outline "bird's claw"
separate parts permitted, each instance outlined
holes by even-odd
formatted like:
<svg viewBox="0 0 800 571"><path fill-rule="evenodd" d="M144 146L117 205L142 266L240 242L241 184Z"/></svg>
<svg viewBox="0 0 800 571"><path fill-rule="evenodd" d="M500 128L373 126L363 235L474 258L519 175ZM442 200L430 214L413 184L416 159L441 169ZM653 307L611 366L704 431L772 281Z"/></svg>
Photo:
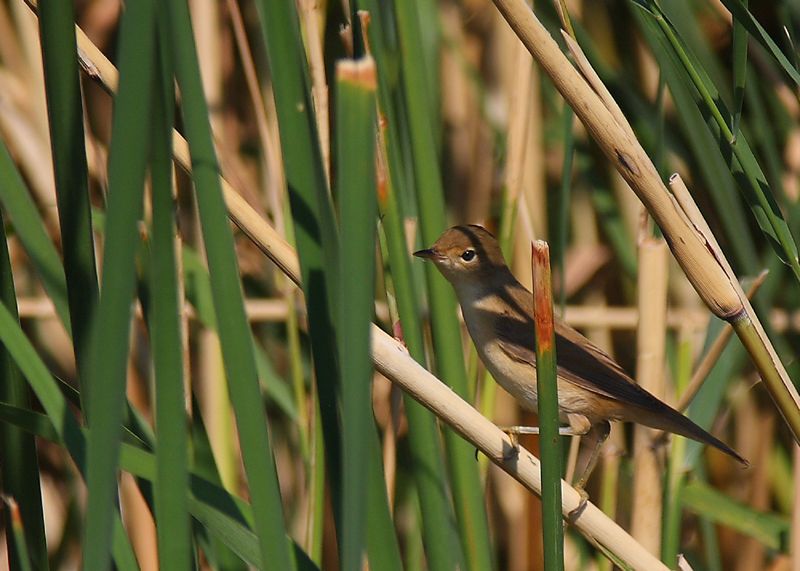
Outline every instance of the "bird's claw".
<svg viewBox="0 0 800 571"><path fill-rule="evenodd" d="M588 505L589 495L583 487L579 486L574 489L578 492L580 499L578 506L569 512L566 517L567 523L574 525Z"/></svg>
<svg viewBox="0 0 800 571"><path fill-rule="evenodd" d="M516 460L519 456L519 446L516 442L513 445L505 450L502 458L503 462L510 462Z"/></svg>
<svg viewBox="0 0 800 571"><path fill-rule="evenodd" d="M509 438L511 442L511 446L505 449L503 453L502 460L506 462L512 461L519 457L519 433L510 429L503 429L503 431Z"/></svg>

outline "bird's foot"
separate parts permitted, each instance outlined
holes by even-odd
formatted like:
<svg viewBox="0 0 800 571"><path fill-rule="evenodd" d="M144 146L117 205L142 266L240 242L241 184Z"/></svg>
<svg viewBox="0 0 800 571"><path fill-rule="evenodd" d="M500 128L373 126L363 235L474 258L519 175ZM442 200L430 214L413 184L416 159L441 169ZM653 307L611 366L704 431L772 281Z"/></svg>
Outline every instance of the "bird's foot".
<svg viewBox="0 0 800 571"><path fill-rule="evenodd" d="M506 427L499 427L509 438L511 442L510 446L504 445L504 450L502 458L502 461L507 462L514 460L519 456L519 434L531 434L530 429L536 427L512 426L508 426Z"/></svg>
<svg viewBox="0 0 800 571"><path fill-rule="evenodd" d="M569 524L574 525L587 507L589 500L589 493L581 486L576 486L575 490L579 493L580 499L578 506L569 512L566 517L566 520Z"/></svg>
<svg viewBox="0 0 800 571"><path fill-rule="evenodd" d="M516 460L519 456L519 446L516 442L510 447L504 450L502 458L503 462L511 462Z"/></svg>
<svg viewBox="0 0 800 571"><path fill-rule="evenodd" d="M509 438L511 442L510 446L503 445L504 449L502 458L503 462L510 462L516 460L519 455L519 433L509 430L503 430Z"/></svg>

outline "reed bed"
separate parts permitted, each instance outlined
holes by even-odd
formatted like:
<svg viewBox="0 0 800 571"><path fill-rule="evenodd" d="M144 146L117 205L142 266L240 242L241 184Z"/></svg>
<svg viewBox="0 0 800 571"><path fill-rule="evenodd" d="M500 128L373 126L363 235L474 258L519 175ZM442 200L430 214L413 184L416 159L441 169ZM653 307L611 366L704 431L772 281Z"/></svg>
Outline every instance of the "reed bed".
<svg viewBox="0 0 800 571"><path fill-rule="evenodd" d="M798 514L800 409L794 384L800 320L800 265L795 238L800 222L800 76L797 54L800 10L793 2L758 3L735 0L599 2L449 1L153 2L0 0L0 218L6 237L0 254L0 567L15 569L350 569L396 570L679 569L710 570L800 569ZM589 484L587 505L570 484L594 442L546 442L541 472L538 436L522 436L519 451L497 425L539 424L495 385L470 344L449 283L409 255L456 223L480 223L496 234L519 281L531 286L531 242L547 239L552 267L534 291L553 289L554 312L615 357L641 384L749 458L749 469L697 443L639 427L615 425Z"/></svg>

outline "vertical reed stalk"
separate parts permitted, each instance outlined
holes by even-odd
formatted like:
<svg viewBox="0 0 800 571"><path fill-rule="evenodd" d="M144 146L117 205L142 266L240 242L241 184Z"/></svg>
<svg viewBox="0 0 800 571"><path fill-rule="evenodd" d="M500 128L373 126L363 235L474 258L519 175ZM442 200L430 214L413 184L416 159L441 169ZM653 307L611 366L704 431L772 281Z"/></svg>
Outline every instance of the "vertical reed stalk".
<svg viewBox="0 0 800 571"><path fill-rule="evenodd" d="M244 467L254 508L254 528L258 538L261 560L271 562L282 569L295 569L295 559L286 536L282 502L269 432L261 399L251 333L245 314L238 266L236 262L233 237L225 217L225 208L206 102L203 97L202 84L187 6L179 0L160 7L160 15L169 23L173 63L182 96L182 109L194 167L193 176L209 270L214 308L217 319L225 371L229 384L229 394L235 411Z"/></svg>
<svg viewBox="0 0 800 571"><path fill-rule="evenodd" d="M9 524L5 531L7 538L7 542L10 548L8 553L10 566L8 568L23 571L32 571L32 561L30 552L29 552L24 523L18 503L11 496L3 496L0 501L6 504L6 508ZM43 565L47 566L46 560Z"/></svg>
<svg viewBox="0 0 800 571"><path fill-rule="evenodd" d="M183 298L179 280L179 246L173 206L174 197L171 134L174 121L174 95L172 66L167 46L167 31L163 22L158 27L159 39L153 105L150 170L151 177L152 237L150 278L153 304L148 321L156 382L155 416L158 439L156 450L158 474L155 487L158 546L158 562L161 569L189 570L192 560L190 522L185 491L189 482L189 457L185 405L187 399L184 351L185 331L180 320Z"/></svg>
<svg viewBox="0 0 800 571"><path fill-rule="evenodd" d="M138 240L137 225L143 210L143 190L146 172L150 132L149 123L140 118L150 116L152 108L156 27L154 2L147 0L130 6L122 17L120 41L120 90L113 119L111 148L109 155L109 191L103 262L104 267L102 292L91 331L87 375L90 386L96 381L88 407L91 430L88 439L87 464L87 483L89 490L83 544L83 569L105 569L110 562L113 516L116 509L118 456L122 430L131 315L130 307L135 291L135 258Z"/></svg>
<svg viewBox="0 0 800 571"><path fill-rule="evenodd" d="M669 250L664 239L641 237L639 243L638 267L639 271L638 292L639 324L637 338L637 382L646 390L661 400L666 397L665 380L665 357L668 263ZM661 553L662 473L658 456L659 450L653 447L653 439L658 431L642 426L636 426L634 430L632 515L631 532L634 537L653 553Z"/></svg>
<svg viewBox="0 0 800 571"><path fill-rule="evenodd" d="M336 187L340 202L341 242L340 298L339 309L341 378L346 380L342 387L343 449L343 525L340 558L342 569L356 569L361 567L366 535L367 506L364 491L369 484L369 474L362 463L369 453L368 438L374 431L371 404L372 369L369 356L369 323L373 313L374 283L376 194L375 189L375 105L376 71L371 56L361 60L339 62L336 69L337 129L336 145L337 151Z"/></svg>
<svg viewBox="0 0 800 571"><path fill-rule="evenodd" d="M0 423L0 464L3 468L0 477L0 485L3 494L14 498L14 505L3 511L10 568L24 568L32 564L38 569L48 569L48 563L36 442L33 436L18 428ZM30 392L17 366L5 347L0 347L0 401L24 408L30 407ZM15 320L19 320L11 261L7 242L0 244L0 301ZM4 228L2 212L0 212L0 229Z"/></svg>
<svg viewBox="0 0 800 571"><path fill-rule="evenodd" d="M562 513L561 482L561 445L559 433L559 417L556 366L556 356L549 247L545 241L535 241L532 246L532 274L536 346L536 380L538 387L538 407L540 430L540 445L542 457L542 526L544 553L544 568L550 571L564 570L564 535Z"/></svg>
<svg viewBox="0 0 800 571"><path fill-rule="evenodd" d="M672 564L679 556L682 527L682 490L687 477L685 465L686 439L673 436L669 452L667 472L664 484L663 521L661 540L661 556L663 561ZM683 394L688 388L692 365L692 346L689 329L683 327L679 332L676 365L676 394Z"/></svg>
<svg viewBox="0 0 800 571"><path fill-rule="evenodd" d="M95 261L84 137L82 106L77 61L75 55L77 51L74 24L74 10L71 3L45 3L39 15L41 46L44 66L50 134L64 261L73 337L74 352L79 372L85 374L88 364L89 332L98 296L98 282ZM81 377L81 397L85 413L87 413L90 391L88 379Z"/></svg>
<svg viewBox="0 0 800 571"><path fill-rule="evenodd" d="M341 524L341 455L339 405L340 386L336 321L336 290L338 286L338 234L319 142L318 132L298 19L292 3L262 1L258 5L263 38L266 44L280 137L284 171L292 213L295 241L300 254L299 263L307 306L316 384L319 401L327 471L332 494L333 508L337 526ZM299 284L299 274L294 277Z"/></svg>
<svg viewBox="0 0 800 571"><path fill-rule="evenodd" d="M434 115L431 111L417 6L412 2L400 1L394 4L404 67L403 90L408 116L410 137L413 144L413 165L422 239L427 244L432 244L446 226L444 192L431 119ZM445 431L445 435L454 500L462 542L466 555L466 564L469 570L490 569L494 566L485 507L481 489L478 467L468 446L453 431ZM456 301L450 286L432 265L428 264L425 268L431 309L431 323L438 371L443 379L460 395L467 396L467 382L459 324L456 317Z"/></svg>
<svg viewBox="0 0 800 571"><path fill-rule="evenodd" d="M419 497L424 548L428 565L433 570L456 568L463 564L463 551L458 540L454 514L447 488L447 478L438 429L433 415L404 392L403 400L409 427L409 445L411 449L413 475ZM398 194L400 165L396 161L390 166L389 147L395 148L391 156L399 154L395 141L388 137L386 123L382 120L379 126L378 151L378 205L386 236L388 266L394 290L403 338L411 356L419 363L425 364L425 345L417 293L412 278L410 261ZM381 88L388 88L384 83Z"/></svg>

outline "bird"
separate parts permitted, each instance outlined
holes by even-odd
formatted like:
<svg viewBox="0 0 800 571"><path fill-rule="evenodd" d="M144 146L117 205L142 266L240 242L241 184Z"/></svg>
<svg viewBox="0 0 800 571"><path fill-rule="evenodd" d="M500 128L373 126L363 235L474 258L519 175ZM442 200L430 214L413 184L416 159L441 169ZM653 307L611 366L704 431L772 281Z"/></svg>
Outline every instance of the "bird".
<svg viewBox="0 0 800 571"><path fill-rule="evenodd" d="M414 252L414 256L430 261L454 288L468 332L482 361L495 380L527 410L537 412L536 355L532 293L515 278L505 261L499 243L489 231L479 225L460 225L447 229L431 247ZM585 434L594 429L598 437L594 450L576 486L581 492L597 461L602 446L610 431L610 421L627 421L683 436L717 448L746 466L748 462L734 450L640 386L608 355L576 330L556 318L555 333L559 422L568 426L559 428L560 435ZM509 427L510 434L538 433L538 427Z"/></svg>

